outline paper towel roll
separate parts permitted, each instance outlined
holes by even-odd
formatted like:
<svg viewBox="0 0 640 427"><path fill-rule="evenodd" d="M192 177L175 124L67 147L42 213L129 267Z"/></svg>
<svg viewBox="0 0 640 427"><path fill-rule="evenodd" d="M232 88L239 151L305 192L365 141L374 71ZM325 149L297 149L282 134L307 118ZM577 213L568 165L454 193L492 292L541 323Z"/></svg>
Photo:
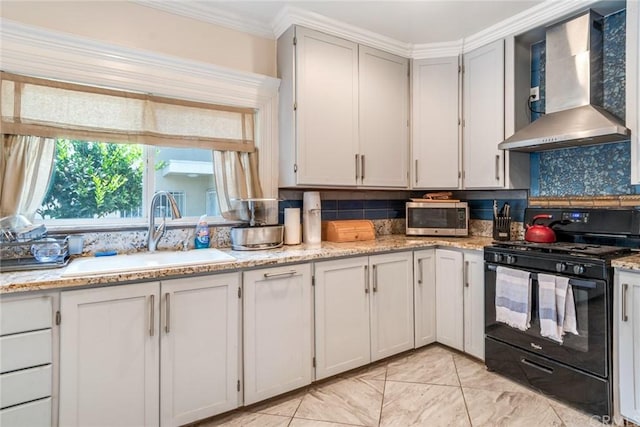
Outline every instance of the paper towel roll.
<svg viewBox="0 0 640 427"><path fill-rule="evenodd" d="M284 208L284 224L285 228L284 233L284 243L288 245L296 245L301 243L301 233L300 212L300 208Z"/></svg>

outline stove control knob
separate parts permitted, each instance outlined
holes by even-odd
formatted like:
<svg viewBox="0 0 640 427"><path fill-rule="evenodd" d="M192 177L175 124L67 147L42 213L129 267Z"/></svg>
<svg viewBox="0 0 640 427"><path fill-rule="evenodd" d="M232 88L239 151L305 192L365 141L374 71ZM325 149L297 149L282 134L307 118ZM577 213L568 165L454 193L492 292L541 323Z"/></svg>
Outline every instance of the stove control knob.
<svg viewBox="0 0 640 427"><path fill-rule="evenodd" d="M494 262L499 263L503 261L503 255L498 253L494 253L493 256L493 258Z"/></svg>
<svg viewBox="0 0 640 427"><path fill-rule="evenodd" d="M565 263L561 262L557 263L556 262L555 269L557 270L555 271L560 273L566 271L567 267L567 266Z"/></svg>
<svg viewBox="0 0 640 427"><path fill-rule="evenodd" d="M509 264L515 264L516 262L516 257L511 255L507 255L506 258L506 263Z"/></svg>
<svg viewBox="0 0 640 427"><path fill-rule="evenodd" d="M574 264L573 269L574 274L579 275L584 273L585 271L585 267L582 265L575 265Z"/></svg>

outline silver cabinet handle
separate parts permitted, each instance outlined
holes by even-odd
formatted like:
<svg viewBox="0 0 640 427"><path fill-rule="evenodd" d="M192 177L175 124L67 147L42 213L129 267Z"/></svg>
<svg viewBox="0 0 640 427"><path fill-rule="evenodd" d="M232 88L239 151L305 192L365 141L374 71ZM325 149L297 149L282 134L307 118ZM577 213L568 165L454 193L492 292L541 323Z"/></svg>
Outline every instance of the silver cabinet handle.
<svg viewBox="0 0 640 427"><path fill-rule="evenodd" d="M170 293L166 293L165 296L165 332L168 333L170 332Z"/></svg>
<svg viewBox="0 0 640 427"><path fill-rule="evenodd" d="M150 323L149 330L149 334L152 338L153 337L155 333L155 325L154 327L155 319L155 295L151 294L153 295L150 295L150 317L149 321Z"/></svg>
<svg viewBox="0 0 640 427"><path fill-rule="evenodd" d="M369 287L369 281L368 266L366 265L364 266L365 282L365 293L368 294L370 290Z"/></svg>
<svg viewBox="0 0 640 427"><path fill-rule="evenodd" d="M469 261L465 261L464 279L464 283L465 287L469 287Z"/></svg>
<svg viewBox="0 0 640 427"><path fill-rule="evenodd" d="M363 155L360 156L361 162L361 180L364 181L365 177L365 156Z"/></svg>
<svg viewBox="0 0 640 427"><path fill-rule="evenodd" d="M623 284L622 287L622 303L621 301L622 309L622 319L623 323L628 321L627 308L627 293L629 286L628 284Z"/></svg>
<svg viewBox="0 0 640 427"><path fill-rule="evenodd" d="M418 184L418 159L415 159L415 183Z"/></svg>
<svg viewBox="0 0 640 427"><path fill-rule="evenodd" d="M280 273L264 273L263 275L265 279L277 278L278 277L292 276L296 274L296 272L295 270L291 270L286 272Z"/></svg>
<svg viewBox="0 0 640 427"><path fill-rule="evenodd" d="M373 272L373 291L374 293L377 292L378 288L378 284L377 275L376 265L375 264L372 266Z"/></svg>
<svg viewBox="0 0 640 427"><path fill-rule="evenodd" d="M356 172L355 173L355 177L356 181L358 181L360 173L359 174L360 163L359 158L359 154L355 154L355 168Z"/></svg>
<svg viewBox="0 0 640 427"><path fill-rule="evenodd" d="M423 282L422 263L422 259L418 259L418 272L419 274L418 278L417 283L421 285Z"/></svg>
<svg viewBox="0 0 640 427"><path fill-rule="evenodd" d="M500 170L499 172L500 166L500 155L496 155L495 158L495 177L498 182L500 179Z"/></svg>

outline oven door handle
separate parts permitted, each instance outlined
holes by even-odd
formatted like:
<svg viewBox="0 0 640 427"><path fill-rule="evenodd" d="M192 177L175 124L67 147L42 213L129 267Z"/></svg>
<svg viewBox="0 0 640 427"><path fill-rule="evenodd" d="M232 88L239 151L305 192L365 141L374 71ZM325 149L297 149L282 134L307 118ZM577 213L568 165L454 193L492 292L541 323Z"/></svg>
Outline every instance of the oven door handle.
<svg viewBox="0 0 640 427"><path fill-rule="evenodd" d="M595 289L597 287L597 283L593 281L571 278L568 283L574 287ZM487 269L491 271L497 271L497 265L491 264L487 264ZM539 274L531 271L530 276L532 280L537 280ZM519 269L519 270L527 271L523 269ZM553 273L548 273L551 274Z"/></svg>
<svg viewBox="0 0 640 427"><path fill-rule="evenodd" d="M520 359L521 363L522 363L526 365L542 371L548 374L553 374L553 369L529 360L523 357Z"/></svg>

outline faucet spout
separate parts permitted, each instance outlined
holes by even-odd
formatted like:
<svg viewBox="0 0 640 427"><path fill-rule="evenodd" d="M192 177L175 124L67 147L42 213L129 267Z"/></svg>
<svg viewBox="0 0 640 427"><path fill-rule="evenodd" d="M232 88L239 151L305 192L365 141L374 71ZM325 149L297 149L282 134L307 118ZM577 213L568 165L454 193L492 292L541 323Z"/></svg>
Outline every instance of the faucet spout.
<svg viewBox="0 0 640 427"><path fill-rule="evenodd" d="M157 249L157 244L164 234L166 230L166 211L163 210L163 216L161 224L157 227L155 225L155 212L156 206L159 201L164 196L168 202L172 219L178 219L182 217L177 203L174 197L168 191L158 191L153 196L150 203L149 221L147 242L149 252L153 252Z"/></svg>

